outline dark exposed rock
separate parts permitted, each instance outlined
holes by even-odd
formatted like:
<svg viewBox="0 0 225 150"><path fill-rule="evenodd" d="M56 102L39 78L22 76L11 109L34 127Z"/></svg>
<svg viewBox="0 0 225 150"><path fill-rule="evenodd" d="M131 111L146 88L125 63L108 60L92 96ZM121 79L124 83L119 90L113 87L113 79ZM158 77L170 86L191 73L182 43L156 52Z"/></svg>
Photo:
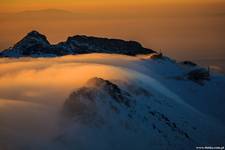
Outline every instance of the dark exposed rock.
<svg viewBox="0 0 225 150"><path fill-rule="evenodd" d="M149 114L164 124L169 127L172 131L176 132L180 135L188 139L190 138L190 137L187 132L186 132L177 126L176 123L172 122L167 116L159 112L155 111L149 111ZM156 129L156 127L157 126L153 125L153 129Z"/></svg>
<svg viewBox="0 0 225 150"><path fill-rule="evenodd" d="M88 36L80 35L76 35L78 36L69 37L66 42L60 43L60 46L67 47L67 46L72 50L77 50L77 53L89 53L91 50L91 52L102 53L109 53L124 54L128 55L147 54L152 53L153 51L149 49L143 48L141 44L135 41L127 41L116 39L100 38Z"/></svg>
<svg viewBox="0 0 225 150"><path fill-rule="evenodd" d="M36 31L31 31L33 32L28 33L22 40L15 44L15 46L11 48L5 50L0 53L1 58L2 57L43 57L56 56L73 55L77 54L98 53L121 54L135 56L133 55L143 54L147 54L154 53L154 51L150 49L145 48L139 43L135 41L127 41L116 39L101 38L95 37L83 36L79 35L71 37L68 38L67 41L59 43L60 44L52 45L50 44L45 36L41 34Z"/></svg>
<svg viewBox="0 0 225 150"><path fill-rule="evenodd" d="M101 79L103 78L96 78L98 77L90 79L87 83L90 87L91 86L97 87L105 91L109 95L116 101L121 104L123 104L128 107L131 107L130 101L126 98L130 96L128 92L127 94L126 92L121 90L117 85L107 80Z"/></svg>
<svg viewBox="0 0 225 150"><path fill-rule="evenodd" d="M195 67L193 66L197 66L197 64L193 62L189 61L184 61L180 63L184 65L192 66Z"/></svg>
<svg viewBox="0 0 225 150"><path fill-rule="evenodd" d="M186 76L187 76L187 80L188 79L201 84L204 82L202 81L209 80L210 80L210 74L209 70L203 69L205 68L199 68L201 69L196 69L189 72L188 72Z"/></svg>
<svg viewBox="0 0 225 150"><path fill-rule="evenodd" d="M149 57L152 59L162 59L163 58L163 54L161 53L154 53Z"/></svg>
<svg viewBox="0 0 225 150"><path fill-rule="evenodd" d="M92 78L87 82L86 86L79 89L71 94L67 100L65 102L64 107L64 111L67 115L71 116L75 115L77 116L81 115L88 116L93 115L95 114L97 109L96 106L96 99L98 99L101 94L105 96L104 99L108 99L110 98L120 105L126 106L127 108L131 107L131 102L129 99L129 94L124 91L123 91L115 84L107 80L106 80L99 78ZM119 110L115 106L111 104L111 110L115 112L119 112Z"/></svg>
<svg viewBox="0 0 225 150"><path fill-rule="evenodd" d="M33 32L28 33L22 40L17 43L11 48L7 49L8 50L3 51L1 55L5 57L18 57L27 56L31 56L34 54L38 55L43 54L48 54L52 53L53 54L55 52L52 52L50 44L45 36L41 34L36 31L31 31Z"/></svg>

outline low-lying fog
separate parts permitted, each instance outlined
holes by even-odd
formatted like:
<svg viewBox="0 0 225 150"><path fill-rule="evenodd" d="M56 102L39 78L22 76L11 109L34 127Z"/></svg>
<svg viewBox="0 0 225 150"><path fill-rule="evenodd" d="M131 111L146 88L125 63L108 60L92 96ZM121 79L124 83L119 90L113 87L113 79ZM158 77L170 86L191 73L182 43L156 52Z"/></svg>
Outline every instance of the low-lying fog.
<svg viewBox="0 0 225 150"><path fill-rule="evenodd" d="M69 56L57 58L33 58L11 59L0 59L0 137L0 149L14 148L13 145L9 146L13 141L14 145L33 142L36 141L46 141L60 132L59 127L60 129L59 117L62 106L69 94L77 88L81 87L87 80L93 77L101 77L105 79L122 79L126 80L130 77L134 76L134 72L130 72L128 68L134 68L145 69L136 63L141 60L136 57L113 55L91 54L92 55Z"/></svg>
<svg viewBox="0 0 225 150"><path fill-rule="evenodd" d="M105 136L101 135L98 131L87 130L79 127L77 122L70 123L71 118L67 120L63 113L63 107L66 100L71 93L84 86L90 78L97 77L109 80L118 85L121 89L126 90L126 86L143 88L152 94L151 101L148 101L150 97L139 97L134 95L134 99L139 100L137 108L142 105L146 106L144 102L151 102L151 107L166 115L178 125L182 127L185 132L189 132L192 137L199 142L208 141L209 137L216 140L224 136L222 121L224 122L223 111L224 102L223 98L224 80L223 76L212 75L212 80L205 81L205 85L200 85L192 81L182 79L185 74L186 69L194 69L189 66L185 66L170 59L145 59L150 57L148 56L132 57L130 56L106 54L88 54L84 55L69 56L50 58L30 58L10 59L4 58L0 59L0 150L35 150L46 149L61 150L68 146L72 146L67 149L74 149L77 145L84 146L87 144L95 145L96 150L100 146L110 146L106 142L124 143L123 139L127 140L129 144L123 144L132 148L134 147L128 139L115 134L116 139L112 140L114 135L105 140ZM148 136L161 142L164 142L164 137L159 135L154 128L150 129L148 124L143 124L143 130L149 131ZM167 130L167 125L156 119L154 123L160 125L170 139L177 136L176 132ZM70 124L75 130L71 130L72 137L70 144L65 143L56 142L66 133L70 132ZM139 139L135 133L133 144L149 144L141 134ZM142 107L136 110L142 115ZM110 116L112 120L120 120L119 118ZM102 136L102 138L95 138L96 133ZM191 128L191 126L196 126L198 132ZM184 121L190 122L183 126ZM123 83L128 83L124 88ZM74 144L74 136L77 143ZM174 141L175 145L179 138ZM132 93L131 89L126 91ZM209 134L204 132L210 130ZM104 134L109 135L110 131ZM185 140L180 142L185 144ZM179 76L179 79L173 78ZM86 148L89 150L92 146ZM155 144L153 139L153 145Z"/></svg>

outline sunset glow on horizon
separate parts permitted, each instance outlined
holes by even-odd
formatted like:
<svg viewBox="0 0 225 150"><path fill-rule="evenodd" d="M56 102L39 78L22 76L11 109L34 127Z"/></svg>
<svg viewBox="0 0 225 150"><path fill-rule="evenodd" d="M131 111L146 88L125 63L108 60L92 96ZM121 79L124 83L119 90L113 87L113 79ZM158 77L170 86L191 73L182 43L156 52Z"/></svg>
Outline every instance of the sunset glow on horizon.
<svg viewBox="0 0 225 150"><path fill-rule="evenodd" d="M215 5L219 6L223 5L224 6L225 4L224 0L184 0L180 1L176 0L159 0L155 1L149 0L125 0L121 1L117 0L110 0L106 1L102 0L63 0L65 1L57 0L38 0L40 1L34 0L29 1L27 0L3 0L2 2L1 0L0 12L17 12L29 10L53 9L63 9L71 11L80 11L91 10L99 10L97 9L102 7L103 11L108 11L109 8L116 10L123 8L124 9L131 7L131 8L140 7L144 7L142 6L148 7L154 5L154 6L173 5L177 6L181 5Z"/></svg>
<svg viewBox="0 0 225 150"><path fill-rule="evenodd" d="M146 47L157 50L162 49L164 53L177 59L203 59L212 57L215 58L225 55L224 51L225 47L224 41L225 37L225 1L223 0L161 0L157 1L147 0L125 0L121 1L117 0L63 0L65 1L57 0L2 0L0 7L0 33L2 38L0 40L0 51L12 46L28 33L33 30L37 30L46 35L51 43L57 43L66 40L68 36L78 35L77 34L121 39L138 41ZM212 49L214 53L212 55Z"/></svg>

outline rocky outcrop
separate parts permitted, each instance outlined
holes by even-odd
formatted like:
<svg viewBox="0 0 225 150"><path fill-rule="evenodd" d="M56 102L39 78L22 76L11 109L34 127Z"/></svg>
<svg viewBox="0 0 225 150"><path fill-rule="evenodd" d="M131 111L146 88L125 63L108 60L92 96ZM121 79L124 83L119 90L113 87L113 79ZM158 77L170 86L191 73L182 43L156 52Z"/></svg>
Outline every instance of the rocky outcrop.
<svg viewBox="0 0 225 150"><path fill-rule="evenodd" d="M204 68L198 68L200 69L195 69L187 73L187 75L186 75L188 79L193 81L202 85L204 84L204 81L210 80L210 74L209 70L208 70Z"/></svg>
<svg viewBox="0 0 225 150"><path fill-rule="evenodd" d="M88 116L95 114L97 110L97 108L96 104L99 103L96 99L101 98L100 103L104 101L106 102L110 102L111 101L110 105L112 105L112 103L117 103L115 104L121 105L125 107L131 107L131 98L130 94L125 91L121 89L115 84L107 80L101 79L103 78L96 78L98 77L90 79L85 86L72 93L66 101L64 105L64 113L70 116L83 116L85 119ZM118 109L114 106L111 106L112 109Z"/></svg>
<svg viewBox="0 0 225 150"><path fill-rule="evenodd" d="M1 54L4 57L22 57L35 55L48 54L52 53L51 50L51 46L46 37L46 36L43 35L35 31L31 31L33 32L28 33L24 38L13 46L13 47L3 51Z"/></svg>
<svg viewBox="0 0 225 150"><path fill-rule="evenodd" d="M0 53L1 58L2 57L43 57L57 56L72 55L79 54L96 53L100 53L119 54L130 55L132 56L140 54L147 54L154 53L154 51L150 49L145 48L139 43L135 41L126 41L117 39L113 39L93 37L81 35L70 37L64 42L60 42L59 44L53 45L50 44L45 36L41 34L36 31L31 31L33 32L28 33L22 40L17 43L11 48L5 50Z"/></svg>

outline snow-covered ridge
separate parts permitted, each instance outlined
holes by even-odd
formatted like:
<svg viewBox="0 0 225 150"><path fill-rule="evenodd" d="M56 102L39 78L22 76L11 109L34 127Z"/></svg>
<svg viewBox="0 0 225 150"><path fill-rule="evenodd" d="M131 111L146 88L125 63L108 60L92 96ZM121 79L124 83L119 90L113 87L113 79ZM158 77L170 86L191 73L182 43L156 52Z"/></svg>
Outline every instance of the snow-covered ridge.
<svg viewBox="0 0 225 150"><path fill-rule="evenodd" d="M65 42L61 42L58 44L54 45L50 44L45 36L41 34L36 31L31 31L33 32L28 33L24 38L13 46L13 47L0 52L0 56L3 57L49 57L80 54L95 53L100 53L119 54L132 55L145 54L149 54L154 52L153 50L145 48L139 43L135 41L127 41L116 39L101 38L81 35L77 35L72 37L69 37Z"/></svg>
<svg viewBox="0 0 225 150"><path fill-rule="evenodd" d="M67 144L74 148L72 143L75 142L77 147L84 147L86 150L91 144L93 149L137 149L141 148L148 149L191 149L196 146L205 143L212 145L217 145L223 141L224 137L224 131L221 131L222 125L217 122L212 122L211 118L182 104L179 103L172 98L165 97L165 95L161 95L152 89L144 87L140 85L132 83L128 83L121 81L111 81L96 77L91 79L81 88L72 93L65 102L63 110L64 110L64 115L70 119L70 125L65 129L63 134L58 137L55 142L60 145ZM95 135L100 139L94 139L95 143L90 143ZM77 138L74 136L80 136L81 133L85 142L81 138ZM87 142L87 147L81 143Z"/></svg>

